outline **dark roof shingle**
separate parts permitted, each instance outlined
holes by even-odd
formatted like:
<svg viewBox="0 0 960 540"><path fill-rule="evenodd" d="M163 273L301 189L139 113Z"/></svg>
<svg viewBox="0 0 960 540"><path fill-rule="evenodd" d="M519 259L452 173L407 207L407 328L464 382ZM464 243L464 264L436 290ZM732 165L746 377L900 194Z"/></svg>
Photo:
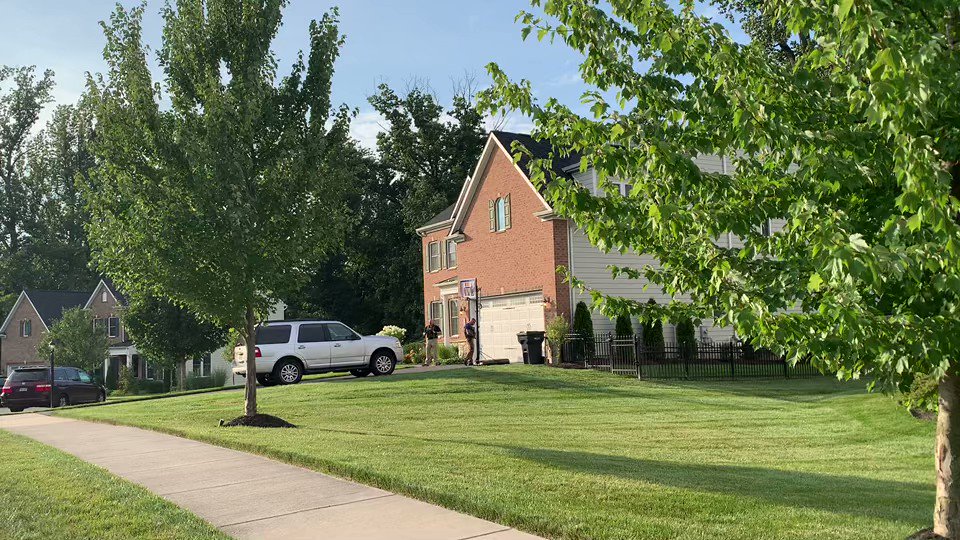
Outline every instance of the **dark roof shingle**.
<svg viewBox="0 0 960 540"><path fill-rule="evenodd" d="M433 217L428 221L420 227L426 227L451 219L455 205L454 203Z"/></svg>
<svg viewBox="0 0 960 540"><path fill-rule="evenodd" d="M44 324L49 328L61 317L63 312L74 307L83 307L91 294L85 292L69 291L31 290L24 289L24 291L31 302L36 309Z"/></svg>

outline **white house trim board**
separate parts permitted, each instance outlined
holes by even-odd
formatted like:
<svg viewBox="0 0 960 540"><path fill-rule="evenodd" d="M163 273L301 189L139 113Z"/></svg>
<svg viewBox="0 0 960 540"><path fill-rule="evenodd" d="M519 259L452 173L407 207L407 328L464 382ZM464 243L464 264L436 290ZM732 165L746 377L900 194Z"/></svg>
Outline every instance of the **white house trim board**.
<svg viewBox="0 0 960 540"><path fill-rule="evenodd" d="M115 302L119 304L119 301L103 279L101 279L99 283L95 288L93 292L84 306L84 309L89 309L93 303L95 298L102 287L113 297Z"/></svg>
<svg viewBox="0 0 960 540"><path fill-rule="evenodd" d="M24 290L18 298L5 319L3 324L0 328L0 333L6 334L9 324L12 322L13 316L25 298L30 305L44 329L45 332L49 330L42 317L39 313L32 301Z"/></svg>

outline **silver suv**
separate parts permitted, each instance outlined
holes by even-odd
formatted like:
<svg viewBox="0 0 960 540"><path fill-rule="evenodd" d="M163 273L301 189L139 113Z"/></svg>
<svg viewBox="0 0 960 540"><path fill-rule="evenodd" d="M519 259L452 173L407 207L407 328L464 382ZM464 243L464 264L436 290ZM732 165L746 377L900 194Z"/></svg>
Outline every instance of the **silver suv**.
<svg viewBox="0 0 960 540"><path fill-rule="evenodd" d="M283 321L267 321L258 328L256 338L256 379L262 386L299 383L304 374L330 372L349 372L358 377L370 375L390 375L394 370L398 360L404 355L398 338L384 336L361 336L339 321L297 320ZM241 345L235 348L233 372L246 377L246 348Z"/></svg>

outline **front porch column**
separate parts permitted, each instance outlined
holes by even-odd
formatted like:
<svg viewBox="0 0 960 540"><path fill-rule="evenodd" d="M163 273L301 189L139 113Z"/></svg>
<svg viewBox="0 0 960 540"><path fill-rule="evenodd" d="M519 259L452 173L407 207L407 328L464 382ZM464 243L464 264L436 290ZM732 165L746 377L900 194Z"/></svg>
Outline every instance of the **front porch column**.
<svg viewBox="0 0 960 540"><path fill-rule="evenodd" d="M103 373L103 378L104 382L108 379L108 375L110 362L110 358L109 356L104 360Z"/></svg>
<svg viewBox="0 0 960 540"><path fill-rule="evenodd" d="M129 371L130 370L131 370L133 366L133 354L129 351L127 351L126 356L126 365Z"/></svg>

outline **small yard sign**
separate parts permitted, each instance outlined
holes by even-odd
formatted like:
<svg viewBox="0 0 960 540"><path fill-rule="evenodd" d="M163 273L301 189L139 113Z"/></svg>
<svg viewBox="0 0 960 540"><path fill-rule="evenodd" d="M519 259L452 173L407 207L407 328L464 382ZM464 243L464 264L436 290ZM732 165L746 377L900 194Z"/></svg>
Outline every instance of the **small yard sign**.
<svg viewBox="0 0 960 540"><path fill-rule="evenodd" d="M475 299L477 291L476 284L476 279L463 279L465 280L460 280L459 285L460 297L467 299Z"/></svg>

